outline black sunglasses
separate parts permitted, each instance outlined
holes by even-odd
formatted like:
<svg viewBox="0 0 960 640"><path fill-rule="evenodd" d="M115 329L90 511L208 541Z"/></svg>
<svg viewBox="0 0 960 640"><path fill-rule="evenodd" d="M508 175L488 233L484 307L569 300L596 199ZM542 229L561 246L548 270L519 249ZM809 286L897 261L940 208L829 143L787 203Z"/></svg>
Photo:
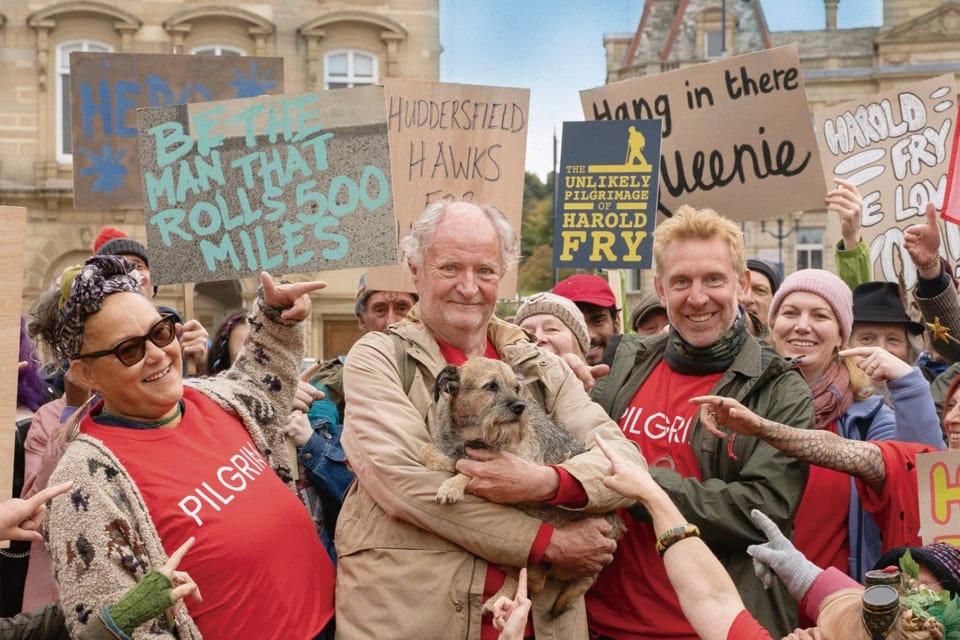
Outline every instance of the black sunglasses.
<svg viewBox="0 0 960 640"><path fill-rule="evenodd" d="M98 358L114 354L120 362L128 367L138 363L145 357L146 341L150 340L156 347L162 348L170 344L176 337L176 326L177 318L170 313L161 317L157 322L153 324L145 335L124 340L111 349L77 355L78 358Z"/></svg>

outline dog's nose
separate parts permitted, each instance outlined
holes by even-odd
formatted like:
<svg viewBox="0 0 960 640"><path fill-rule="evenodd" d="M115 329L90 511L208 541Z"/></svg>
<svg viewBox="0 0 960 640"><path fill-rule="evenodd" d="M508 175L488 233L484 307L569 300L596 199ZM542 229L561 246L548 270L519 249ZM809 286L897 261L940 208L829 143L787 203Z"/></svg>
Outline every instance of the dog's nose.
<svg viewBox="0 0 960 640"><path fill-rule="evenodd" d="M510 409L518 416L524 412L525 408L525 402L521 400L518 400L510 404Z"/></svg>

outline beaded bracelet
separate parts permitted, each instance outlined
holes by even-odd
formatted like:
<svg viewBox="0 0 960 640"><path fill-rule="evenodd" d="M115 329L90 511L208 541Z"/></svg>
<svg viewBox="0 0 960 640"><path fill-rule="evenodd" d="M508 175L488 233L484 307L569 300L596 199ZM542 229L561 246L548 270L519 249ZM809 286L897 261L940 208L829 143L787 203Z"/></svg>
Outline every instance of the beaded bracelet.
<svg viewBox="0 0 960 640"><path fill-rule="evenodd" d="M697 526L689 523L671 528L660 535L657 540L656 547L658 554L662 557L668 548L681 540L692 537L700 537L701 533Z"/></svg>
<svg viewBox="0 0 960 640"><path fill-rule="evenodd" d="M919 271L923 271L940 265L940 256L936 254L935 258L925 263L915 263L915 266Z"/></svg>

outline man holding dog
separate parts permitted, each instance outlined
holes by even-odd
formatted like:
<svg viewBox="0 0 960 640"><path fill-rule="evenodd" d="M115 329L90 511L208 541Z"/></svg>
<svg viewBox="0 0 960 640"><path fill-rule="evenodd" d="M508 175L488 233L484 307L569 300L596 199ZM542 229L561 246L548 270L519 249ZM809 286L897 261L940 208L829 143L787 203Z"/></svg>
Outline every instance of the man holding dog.
<svg viewBox="0 0 960 640"><path fill-rule="evenodd" d="M640 445L655 479L722 562L737 586L748 610L778 639L796 627L796 605L781 584L766 592L754 573L746 546L765 542L765 537L750 520L751 508L762 508L788 536L806 481L806 466L756 439L740 436L730 441L718 440L705 431L697 419L698 407L689 403L691 397L705 393L736 398L761 416L804 429L813 425L813 400L801 374L746 332L746 314L737 300L750 286L740 227L714 212L684 206L658 226L654 234L655 288L668 313L670 332L650 337L625 335L620 342L608 377L599 380L591 395L617 421L626 436ZM600 639L677 638L693 640L698 637L683 615L655 547L656 538L646 512L634 510L625 518L627 529L613 563L604 570L586 599L592 632Z"/></svg>
<svg viewBox="0 0 960 640"><path fill-rule="evenodd" d="M439 423L433 384L443 367L478 357L499 358L518 369L526 385L525 396L543 401L544 409L589 449L598 434L629 459L643 461L635 446L624 438L614 422L586 394L580 381L554 356L534 346L520 329L493 316L502 277L515 263L519 249L516 234L499 210L467 203L441 201L428 208L401 244L421 301L404 320L383 333L368 333L353 346L344 369L346 412L343 446L358 479L346 496L336 532L339 556L337 630L340 639L445 637L469 640L496 638L498 634L481 610L485 599L496 592L505 577L496 565L519 567L544 560L569 577L593 575L611 561L617 543L606 537L611 525L595 515L555 529L511 505L544 501L592 514L602 514L629 504L603 485L608 463L596 448L555 466L538 466L510 454L467 449L471 459L458 461L457 469L473 478L461 503L437 505L434 495L449 473L428 471L420 461L420 452ZM582 597L573 609L554 619L548 612L561 586L552 580L533 599L532 625L525 632L541 640L586 637L586 616Z"/></svg>

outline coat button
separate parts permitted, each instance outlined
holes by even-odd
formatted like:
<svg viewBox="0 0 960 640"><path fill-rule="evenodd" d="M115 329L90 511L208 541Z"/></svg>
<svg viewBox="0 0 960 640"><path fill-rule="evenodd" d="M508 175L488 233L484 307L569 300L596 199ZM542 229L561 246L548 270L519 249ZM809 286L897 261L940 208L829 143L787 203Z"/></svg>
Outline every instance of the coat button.
<svg viewBox="0 0 960 640"><path fill-rule="evenodd" d="M463 607L463 603L462 602L458 600L459 601L455 601L455 610L458 612L462 611Z"/></svg>
<svg viewBox="0 0 960 640"><path fill-rule="evenodd" d="M305 453L303 457L305 461L309 461L312 460L312 456L313 457L311 453Z"/></svg>

